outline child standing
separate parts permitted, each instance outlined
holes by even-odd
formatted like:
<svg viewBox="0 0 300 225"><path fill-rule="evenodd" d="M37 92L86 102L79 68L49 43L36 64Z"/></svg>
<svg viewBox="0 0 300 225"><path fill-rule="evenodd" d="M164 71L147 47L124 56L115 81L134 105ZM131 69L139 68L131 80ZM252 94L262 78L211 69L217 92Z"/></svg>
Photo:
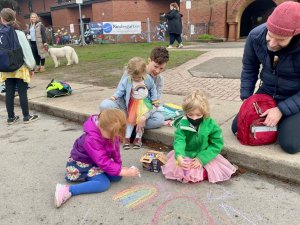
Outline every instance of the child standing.
<svg viewBox="0 0 300 225"><path fill-rule="evenodd" d="M72 196L75 196L80 194L104 192L109 188L111 182L117 181L121 180L122 176L138 176L140 171L136 168L132 168L122 167L122 163L120 153L120 138L124 138L126 126L126 116L120 109L106 109L98 115L91 116L84 124L83 128L85 133L78 138L75 142L66 166L66 175L65 179L69 182L80 181L84 181L83 183L70 186L59 184L56 185L55 202L56 207L60 207L64 203Z"/></svg>
<svg viewBox="0 0 300 225"><path fill-rule="evenodd" d="M220 154L224 144L223 143L222 131L215 121L209 117L209 112L208 103L204 95L199 91L194 91L185 97L182 107L185 115L181 120L175 122L176 129L174 137L174 151L171 151L168 155L168 160L165 166L162 167L162 171L166 178L180 181L184 183L191 182L199 182L208 179L209 182L213 183L223 181L230 179L231 175L235 173L236 169L231 163L222 156Z"/></svg>
<svg viewBox="0 0 300 225"><path fill-rule="evenodd" d="M7 122L9 126L15 123L19 120L19 116L15 115L14 108L14 101L16 88L17 88L19 96L20 105L22 110L23 116L23 123L29 123L38 120L38 115L30 115L28 105L27 91L31 76L34 74L33 70L35 66L34 58L24 32L20 30L20 26L16 20L16 12L9 8L3 8L0 13L1 20L2 24L12 27L15 31L17 35L23 53L24 59L24 65L20 67L17 71L11 72L0 72L0 80L1 82L5 81L6 93L6 97L5 99L8 116Z"/></svg>
<svg viewBox="0 0 300 225"><path fill-rule="evenodd" d="M150 117L146 115L154 112L158 106L157 93L156 87L153 80L150 76L146 74L146 64L143 58L135 57L130 59L126 68L128 76L123 79L118 86L116 91L110 99L114 101L119 98L125 98L127 111L127 125L125 138L125 142L123 148L126 150L130 149L130 138L133 131L135 125L137 125L143 116ZM143 129L137 129L135 139L133 143L133 149L139 149L142 145L142 141Z"/></svg>

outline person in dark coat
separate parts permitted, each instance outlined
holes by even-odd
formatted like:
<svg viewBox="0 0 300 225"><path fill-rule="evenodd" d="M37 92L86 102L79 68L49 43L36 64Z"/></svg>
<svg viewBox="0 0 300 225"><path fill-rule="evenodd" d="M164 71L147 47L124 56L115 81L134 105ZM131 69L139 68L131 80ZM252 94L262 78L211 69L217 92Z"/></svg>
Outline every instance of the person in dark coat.
<svg viewBox="0 0 300 225"><path fill-rule="evenodd" d="M182 48L183 47L181 35L182 33L182 18L181 20L182 15L179 11L179 7L177 3L171 3L170 6L170 10L169 12L162 15L164 17L168 20L168 33L169 31L170 42L168 48L172 48L173 43L174 45L175 40L179 43L178 48Z"/></svg>
<svg viewBox="0 0 300 225"><path fill-rule="evenodd" d="M241 75L241 83L240 94L242 101L254 94L255 86L259 76L261 83L256 93L268 94L274 98L277 103L277 107L272 108L264 112L262 116L266 116L265 123L266 126L277 126L278 132L278 143L285 152L292 154L300 152L300 63L300 3L288 1L278 5L268 19L266 24L263 24L255 28L249 33L244 50L243 61L243 67ZM233 133L237 133L237 117L233 120L232 129ZM262 66L261 73L259 67Z"/></svg>

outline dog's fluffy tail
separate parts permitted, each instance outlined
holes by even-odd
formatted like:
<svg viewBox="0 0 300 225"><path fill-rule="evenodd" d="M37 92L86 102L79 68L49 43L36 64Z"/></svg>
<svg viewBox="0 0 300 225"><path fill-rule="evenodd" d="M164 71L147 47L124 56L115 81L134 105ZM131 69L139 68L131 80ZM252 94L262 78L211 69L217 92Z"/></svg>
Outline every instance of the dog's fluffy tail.
<svg viewBox="0 0 300 225"><path fill-rule="evenodd" d="M74 49L72 49L72 53L71 57L72 61L76 64L80 63L79 62L78 56Z"/></svg>

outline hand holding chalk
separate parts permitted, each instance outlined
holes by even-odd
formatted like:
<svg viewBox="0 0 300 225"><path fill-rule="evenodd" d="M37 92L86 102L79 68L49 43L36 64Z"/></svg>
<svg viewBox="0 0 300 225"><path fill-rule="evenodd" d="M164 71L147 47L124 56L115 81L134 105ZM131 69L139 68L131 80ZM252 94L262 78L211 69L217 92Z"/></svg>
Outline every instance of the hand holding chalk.
<svg viewBox="0 0 300 225"><path fill-rule="evenodd" d="M136 169L138 171L138 175L141 179L141 175L137 167L133 166L131 166L130 169Z"/></svg>

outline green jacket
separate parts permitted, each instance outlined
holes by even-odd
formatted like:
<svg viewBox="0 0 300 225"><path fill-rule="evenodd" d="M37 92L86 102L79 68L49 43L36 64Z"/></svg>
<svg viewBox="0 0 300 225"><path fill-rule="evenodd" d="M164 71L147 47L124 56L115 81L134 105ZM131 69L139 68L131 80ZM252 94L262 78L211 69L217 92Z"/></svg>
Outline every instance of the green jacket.
<svg viewBox="0 0 300 225"><path fill-rule="evenodd" d="M176 130L174 136L174 144L175 158L177 159L178 156L193 158L197 157L202 163L202 165L205 165L214 159L221 151L224 145L222 133L221 129L215 121L211 118L204 118L199 127L198 132L192 127L186 117L183 117L176 125Z"/></svg>

